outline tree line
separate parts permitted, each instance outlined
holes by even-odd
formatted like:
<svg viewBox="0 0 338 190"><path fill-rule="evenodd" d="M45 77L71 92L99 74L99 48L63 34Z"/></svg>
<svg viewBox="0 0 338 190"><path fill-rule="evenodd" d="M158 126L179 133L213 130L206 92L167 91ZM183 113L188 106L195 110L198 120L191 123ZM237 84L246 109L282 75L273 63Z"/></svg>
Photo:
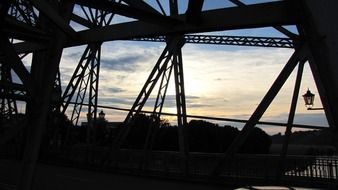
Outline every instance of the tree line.
<svg viewBox="0 0 338 190"><path fill-rule="evenodd" d="M187 141L189 145L189 151L192 152L219 153L225 152L235 138L236 138L240 131L236 128L228 125L223 126L202 120L191 120L184 129L186 134ZM178 140L178 126L172 126L166 122L162 122L158 127L154 126L153 130L152 147L153 150L170 151L176 151L179 149ZM151 117L140 114L135 118L133 123L130 127L130 131L123 145L124 148L137 149L143 149L147 136L149 128L153 121ZM239 152L241 153L264 154L269 153L271 142L270 136L260 129L255 127L248 137L244 144L240 147Z"/></svg>

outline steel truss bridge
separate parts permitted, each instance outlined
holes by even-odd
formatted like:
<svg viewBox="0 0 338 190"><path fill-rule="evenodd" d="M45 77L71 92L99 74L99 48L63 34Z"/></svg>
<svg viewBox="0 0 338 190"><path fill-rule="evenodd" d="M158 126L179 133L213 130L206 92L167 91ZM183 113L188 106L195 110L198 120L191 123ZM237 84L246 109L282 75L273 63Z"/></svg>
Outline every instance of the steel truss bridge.
<svg viewBox="0 0 338 190"><path fill-rule="evenodd" d="M225 174L223 168L232 169L228 164L234 157L241 146L276 96L292 72L298 66L296 79L287 123L282 124L285 128L286 137L280 157L279 171L283 172L286 167L288 140L294 126L294 118L304 64L309 63L331 131L336 134L338 119L338 94L337 39L338 27L336 23L338 3L332 0L323 2L312 0L288 0L246 5L241 0L229 0L224 2L232 5L209 10L203 10L204 0L187 0L186 10L182 12L178 0L158 1L151 4L141 0L103 0L99 1L87 0L47 0L43 1L33 0L1 0L0 5L0 104L1 125L14 129L1 133L1 146L14 139L20 131L25 130L27 142L22 157L22 170L17 189L30 189L31 187L48 116L53 112L66 113L67 110L72 112L70 119L76 126L85 105L87 110L88 129L96 124L97 117L101 51L101 47L104 42L117 40L162 42L167 44L150 73L148 78L124 120L123 127L113 143L112 150L117 153L128 135L134 116L144 112L143 108L151 93L156 90L157 96L153 110L150 112L154 119L161 117L165 99L170 77L174 77L176 97L179 153L175 153L183 160L183 175L189 173L189 159L191 155L188 150L186 129L187 117L184 77L181 48L187 43L218 45L229 45L295 49L293 53L276 79L248 120L244 121L245 125L238 136L224 153L214 159L216 164L207 173L216 178ZM66 88L62 91L59 66L64 48L87 45ZM205 32L227 31L237 29L249 29L263 27L271 27L280 33L282 37L205 35ZM12 121L18 113L18 101L26 105L25 118L24 122ZM155 126L151 125L145 143L145 152L150 151ZM30 70L24 65L23 59L28 55L32 55ZM123 16L132 19L127 22L116 22L116 16ZM337 186L337 175L330 174L330 180ZM87 145L91 146L90 133L87 129ZM289 25L297 27L297 32L286 29ZM21 82L14 81L14 72ZM331 173L337 172L335 159L335 166ZM304 126L308 128L318 129L318 127ZM307 170L311 173L318 170ZM154 90L158 83L159 88Z"/></svg>

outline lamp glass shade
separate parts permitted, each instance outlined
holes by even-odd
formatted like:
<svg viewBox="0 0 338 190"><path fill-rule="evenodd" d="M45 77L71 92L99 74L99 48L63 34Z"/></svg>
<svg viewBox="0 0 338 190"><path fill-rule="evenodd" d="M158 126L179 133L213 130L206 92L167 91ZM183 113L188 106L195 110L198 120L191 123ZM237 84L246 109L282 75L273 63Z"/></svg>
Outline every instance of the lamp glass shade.
<svg viewBox="0 0 338 190"><path fill-rule="evenodd" d="M307 91L303 96L305 102L305 106L308 107L312 107L314 103L314 99L315 95L308 89Z"/></svg>

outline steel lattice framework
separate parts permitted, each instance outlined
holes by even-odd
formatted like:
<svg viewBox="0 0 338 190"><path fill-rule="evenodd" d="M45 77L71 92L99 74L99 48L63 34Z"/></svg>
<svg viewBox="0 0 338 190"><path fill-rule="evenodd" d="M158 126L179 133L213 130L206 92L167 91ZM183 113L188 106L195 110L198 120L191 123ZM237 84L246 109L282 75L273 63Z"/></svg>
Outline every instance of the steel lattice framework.
<svg viewBox="0 0 338 190"><path fill-rule="evenodd" d="M269 37L261 37L239 36L228 36L206 35L185 35L184 37L186 41L186 43L205 44L218 45L224 45L245 46L264 47L287 48L294 48L295 46L295 41L289 38L281 38L273 37L275 38ZM135 38L131 40L140 41L164 42L166 42L166 37L164 36L160 36L156 37L153 37Z"/></svg>
<svg viewBox="0 0 338 190"><path fill-rule="evenodd" d="M27 129L27 145L24 151L22 173L19 180L18 189L31 189L36 164L43 135L46 128L47 119L51 112L65 113L67 109L72 111L71 120L77 125L83 105L88 106L87 115L88 124L87 131L87 145L91 144L89 127L95 124L97 115L101 51L101 47L104 42L118 40L149 41L166 43L166 46L131 108L124 122L124 128L115 140L113 149L118 150L128 134L134 116L140 113L155 86L159 84L156 101L152 113L154 121L160 118L170 78L172 74L175 82L177 113L179 150L185 161L186 172L189 164L189 153L185 128L187 120L182 53L181 49L186 43L285 48L294 48L294 52L260 103L247 121L239 136L235 139L211 175L218 175L225 161L238 150L260 119L294 69L298 66L298 71L286 129L287 139L294 124L295 107L297 100L304 63L309 62L330 128L335 132L338 121L338 80L337 76L338 70L337 36L338 27L334 19L338 17L336 10L338 4L335 0L322 2L314 0L277 1L247 5L239 0L227 0L233 5L223 8L208 10L203 9L204 0L189 0L183 13L178 0L168 0L166 7L160 0L151 4L141 0L72 0L1 0L0 5L0 93L1 102L0 113L4 121L17 113L17 101L24 101L26 105ZM64 48L87 45L79 61L71 79L62 94L61 82L62 74L59 67ZM225 36L198 34L205 32L225 31L237 29L247 29L269 27L273 28L285 37ZM149 127L144 147L145 152L151 150L154 131L158 126L153 125ZM285 157L288 143L286 139L284 143L281 158ZM131 19L126 22L116 19L115 14ZM296 26L298 32L294 33L287 29L287 25ZM22 58L31 55L29 63ZM17 76L18 80L14 81L13 73ZM28 64L31 69L27 69Z"/></svg>

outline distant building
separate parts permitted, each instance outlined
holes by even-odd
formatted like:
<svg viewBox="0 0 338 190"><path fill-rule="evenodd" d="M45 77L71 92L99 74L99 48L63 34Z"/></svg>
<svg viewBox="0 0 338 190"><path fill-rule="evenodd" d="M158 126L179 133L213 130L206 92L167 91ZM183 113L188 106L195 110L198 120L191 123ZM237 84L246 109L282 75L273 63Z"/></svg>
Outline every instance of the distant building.
<svg viewBox="0 0 338 190"><path fill-rule="evenodd" d="M114 138L118 133L119 129L123 122L107 122L109 121L105 122L104 129L106 135L104 136ZM89 122L82 122L81 125L81 127L87 127L88 123ZM100 125L96 126L99 127L99 126Z"/></svg>

